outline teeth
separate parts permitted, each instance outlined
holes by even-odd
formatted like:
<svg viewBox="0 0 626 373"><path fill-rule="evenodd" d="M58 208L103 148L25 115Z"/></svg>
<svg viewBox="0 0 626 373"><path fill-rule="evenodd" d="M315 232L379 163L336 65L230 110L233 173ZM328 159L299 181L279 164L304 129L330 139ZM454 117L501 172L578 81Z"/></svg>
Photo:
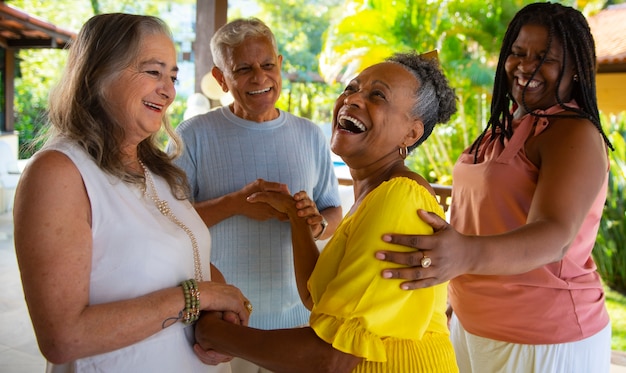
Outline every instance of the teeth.
<svg viewBox="0 0 626 373"><path fill-rule="evenodd" d="M367 131L365 126L362 122L355 118L347 115L340 115L338 119L340 125L344 128L348 129L350 128L346 128L351 125L357 128L359 131L363 132Z"/></svg>
<svg viewBox="0 0 626 373"><path fill-rule="evenodd" d="M539 86L540 84L540 82L536 80L532 80L530 81L523 79L518 78L518 83L523 86L527 86L526 85L530 88L535 88Z"/></svg>
<svg viewBox="0 0 626 373"><path fill-rule="evenodd" d="M163 106L152 103L151 102L143 101L144 105L160 110L162 110Z"/></svg>
<svg viewBox="0 0 626 373"><path fill-rule="evenodd" d="M264 93L269 92L271 88L268 87L268 88L261 90L248 92L248 94L252 95Z"/></svg>

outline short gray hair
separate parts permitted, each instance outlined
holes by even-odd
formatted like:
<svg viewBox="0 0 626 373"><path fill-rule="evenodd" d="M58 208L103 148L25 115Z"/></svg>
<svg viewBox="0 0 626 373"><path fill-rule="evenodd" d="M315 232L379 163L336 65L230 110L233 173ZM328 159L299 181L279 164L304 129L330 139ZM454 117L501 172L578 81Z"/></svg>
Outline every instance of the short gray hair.
<svg viewBox="0 0 626 373"><path fill-rule="evenodd" d="M238 19L234 20L219 28L211 39L210 47L214 63L222 72L226 67L226 59L229 52L248 38L253 37L264 37L271 41L274 51L278 56L278 49L275 37L272 31L267 25L257 18L251 17L252 18Z"/></svg>
<svg viewBox="0 0 626 373"><path fill-rule="evenodd" d="M439 65L438 60L412 51L405 53L396 53L385 61L399 64L411 73L417 80L419 84L415 97L415 103L411 114L422 121L424 125L424 133L418 141L408 147L409 152L413 150L430 136L436 124L441 123L446 123L456 111L456 99L455 94Z"/></svg>

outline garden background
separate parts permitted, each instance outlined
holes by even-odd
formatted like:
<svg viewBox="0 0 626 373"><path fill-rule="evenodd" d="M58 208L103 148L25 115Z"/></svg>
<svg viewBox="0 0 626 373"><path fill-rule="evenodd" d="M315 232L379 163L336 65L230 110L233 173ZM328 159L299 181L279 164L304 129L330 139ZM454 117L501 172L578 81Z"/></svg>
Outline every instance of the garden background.
<svg viewBox="0 0 626 373"><path fill-rule="evenodd" d="M433 183L451 185L451 169L459 153L472 142L484 127L489 110L491 87L501 40L508 23L517 10L533 1L513 0L396 0L351 0L229 0L228 19L244 16L255 16L265 21L275 32L284 62L283 92L279 105L283 109L311 119L321 125L329 123L332 105L345 80L364 67L381 60L396 51L416 50L422 52L438 49L441 63L459 97L459 111L448 125L438 127L431 139L415 151L407 160L408 165ZM593 257L607 288L607 303L613 323L613 350L626 351L626 143L626 112L602 113L603 125L616 149L610 153L611 166L608 197ZM181 122L188 97L193 94L193 45L201 41L195 40L195 0L150 1L146 0L58 0L54 1L6 0L6 4L12 5L65 29L75 31L95 13L122 12L157 15L166 20L174 32L181 66L181 81L177 98L170 110L171 122L175 125ZM33 141L45 126L45 113L48 91L57 80L66 57L66 51L49 49L19 51L15 88L15 128L19 135L20 158L29 158L37 148ZM577 8L588 16L625 1L588 1L559 1Z"/></svg>

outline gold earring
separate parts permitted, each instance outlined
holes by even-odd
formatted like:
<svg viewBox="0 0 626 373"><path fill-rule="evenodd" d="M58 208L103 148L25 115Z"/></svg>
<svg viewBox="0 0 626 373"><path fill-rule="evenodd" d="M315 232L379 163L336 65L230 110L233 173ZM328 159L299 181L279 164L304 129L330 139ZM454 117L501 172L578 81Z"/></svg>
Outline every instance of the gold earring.
<svg viewBox="0 0 626 373"><path fill-rule="evenodd" d="M399 151L400 157L405 160L408 154L408 148L406 146L403 146L399 147Z"/></svg>

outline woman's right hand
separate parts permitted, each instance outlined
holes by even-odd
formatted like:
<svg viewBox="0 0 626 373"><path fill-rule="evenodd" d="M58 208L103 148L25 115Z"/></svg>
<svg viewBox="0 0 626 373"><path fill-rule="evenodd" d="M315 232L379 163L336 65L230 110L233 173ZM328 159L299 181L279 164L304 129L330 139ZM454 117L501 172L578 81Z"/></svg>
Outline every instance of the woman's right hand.
<svg viewBox="0 0 626 373"><path fill-rule="evenodd" d="M224 312L229 318L238 317L240 325L247 325L251 312L249 308L250 302L237 287L224 283L212 281L206 281L198 284L200 292L200 308L204 311L215 311Z"/></svg>
<svg viewBox="0 0 626 373"><path fill-rule="evenodd" d="M390 233L383 236L383 241L411 248L414 251L401 251L381 250L376 253L376 259L404 266L384 269L382 273L383 278L408 280L401 284L401 289L410 290L424 288L448 281L457 276L466 273L471 257L471 251L466 250L468 241L466 237L457 232L452 226L434 213L423 210L418 210L419 217L433 228L434 234L430 235L411 235ZM421 262L424 257L430 258L432 265L422 267Z"/></svg>

